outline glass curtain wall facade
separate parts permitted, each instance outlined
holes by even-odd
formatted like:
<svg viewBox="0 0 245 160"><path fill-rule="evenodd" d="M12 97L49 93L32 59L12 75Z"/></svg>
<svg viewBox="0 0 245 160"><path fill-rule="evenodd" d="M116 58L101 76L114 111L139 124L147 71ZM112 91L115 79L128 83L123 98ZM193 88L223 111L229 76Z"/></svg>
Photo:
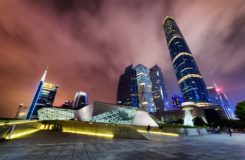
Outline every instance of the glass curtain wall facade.
<svg viewBox="0 0 245 160"><path fill-rule="evenodd" d="M117 104L119 105L132 106L138 108L139 106L138 93L138 89L136 75L136 71L137 70L133 69L133 65L129 65L125 70L125 71L120 77L118 85L117 96Z"/></svg>
<svg viewBox="0 0 245 160"><path fill-rule="evenodd" d="M31 104L28 110L26 117L26 119L37 119L37 110L42 107L51 107L53 104L58 87L58 86L53 84L44 82L47 74L47 69L46 69L40 81L39 82L38 86Z"/></svg>
<svg viewBox="0 0 245 160"><path fill-rule="evenodd" d="M213 87L209 87L207 88L208 90L211 101L211 103L215 104L216 105L220 106L223 113L223 116L228 119L232 119L233 117L233 116L230 104L227 98L223 92L215 86Z"/></svg>
<svg viewBox="0 0 245 160"><path fill-rule="evenodd" d="M41 120L69 120L74 119L74 110L68 109L59 108L53 107L45 107L38 109L38 119Z"/></svg>
<svg viewBox="0 0 245 160"><path fill-rule="evenodd" d="M204 80L201 74L190 50L180 30L175 21L172 17L167 17L164 22L163 24L163 28L166 38L167 43L171 57L173 65L174 70L179 84L182 95L183 95L184 101L190 101L202 105L208 104L210 101L209 97Z"/></svg>
<svg viewBox="0 0 245 160"><path fill-rule="evenodd" d="M136 114L136 108L126 108L121 107L114 109L108 112L103 113L92 117L88 120L91 122L104 123L121 124L131 125L132 124Z"/></svg>
<svg viewBox="0 0 245 160"><path fill-rule="evenodd" d="M37 118L37 107L36 107L38 99L40 95L41 91L42 88L46 77L47 71L47 69L46 69L37 87L37 89L34 95L33 99L29 108L28 109L25 119L28 119Z"/></svg>
<svg viewBox="0 0 245 160"><path fill-rule="evenodd" d="M42 87L40 95L37 102L37 105L42 106L49 107L53 106L53 103L57 92L58 86L54 84L48 83L45 82L43 85L43 87Z"/></svg>
<svg viewBox="0 0 245 160"><path fill-rule="evenodd" d="M154 67L150 68L150 77L152 84L152 94L153 98L156 108L156 112L159 113L161 112L170 110L169 105L167 93L164 82L163 76L161 70L159 66L155 65Z"/></svg>
<svg viewBox="0 0 245 160"><path fill-rule="evenodd" d="M140 64L133 68L136 70L137 81L138 89L139 104L139 108L140 108L150 113L154 113L156 112L156 108L153 100L152 93L152 83L150 79L149 72L148 68L147 68L141 64Z"/></svg>

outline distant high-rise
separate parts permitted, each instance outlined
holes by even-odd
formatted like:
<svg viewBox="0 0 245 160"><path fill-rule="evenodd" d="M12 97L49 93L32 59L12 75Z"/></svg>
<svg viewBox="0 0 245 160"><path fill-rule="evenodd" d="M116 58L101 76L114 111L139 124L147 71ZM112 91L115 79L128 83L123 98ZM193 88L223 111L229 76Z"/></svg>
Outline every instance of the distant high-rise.
<svg viewBox="0 0 245 160"><path fill-rule="evenodd" d="M148 68L147 68L141 64L140 64L133 68L136 70L137 83L138 87L139 106L139 108L140 108L150 113L154 113L156 112L156 108L153 100L152 93L152 83L150 79L149 72Z"/></svg>
<svg viewBox="0 0 245 160"><path fill-rule="evenodd" d="M207 105L210 101L208 93L206 87L206 85L201 74L190 50L180 30L175 21L172 17L167 17L164 22L163 25L164 32L166 37L167 43L173 64L173 65L176 75L184 101L189 101L194 102L198 105Z"/></svg>
<svg viewBox="0 0 245 160"><path fill-rule="evenodd" d="M62 104L60 106L61 108L72 109L73 109L73 106L74 102L69 100L67 100Z"/></svg>
<svg viewBox="0 0 245 160"><path fill-rule="evenodd" d="M78 92L75 94L73 106L74 109L78 109L82 108L87 105L88 105L88 97L87 93L83 92Z"/></svg>
<svg viewBox="0 0 245 160"><path fill-rule="evenodd" d="M167 93L164 82L163 76L161 70L159 66L156 65L151 68L150 69L150 77L152 84L152 94L153 98L156 108L156 112L159 113L161 112L170 110L169 105Z"/></svg>
<svg viewBox="0 0 245 160"><path fill-rule="evenodd" d="M26 115L26 119L36 119L37 117L37 110L41 107L52 106L54 101L55 97L58 87L58 86L53 84L47 83L44 82L47 74L47 69L46 69L40 81L39 82L37 89L34 96L31 104Z"/></svg>
<svg viewBox="0 0 245 160"><path fill-rule="evenodd" d="M117 96L117 104L122 105L137 107L139 107L138 93L138 89L136 75L136 71L137 70L133 69L133 65L129 65L125 70L125 71L120 77L118 85Z"/></svg>
<svg viewBox="0 0 245 160"><path fill-rule="evenodd" d="M223 92L218 88L217 87L215 84L213 87L208 87L207 90L208 90L211 102L213 104L220 106L223 113L223 116L228 119L232 119L233 117L232 111L230 105L230 104L227 98Z"/></svg>

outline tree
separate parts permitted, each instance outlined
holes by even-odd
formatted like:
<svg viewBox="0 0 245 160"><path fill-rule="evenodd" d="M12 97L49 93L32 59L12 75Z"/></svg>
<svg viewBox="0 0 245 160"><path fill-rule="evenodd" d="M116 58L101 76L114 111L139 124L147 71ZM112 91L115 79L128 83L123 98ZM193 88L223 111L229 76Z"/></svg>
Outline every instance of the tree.
<svg viewBox="0 0 245 160"><path fill-rule="evenodd" d="M204 109L204 111L205 117L209 125L210 125L220 120L221 118L218 112L214 109Z"/></svg>
<svg viewBox="0 0 245 160"><path fill-rule="evenodd" d="M197 117L193 119L194 126L205 126L206 124L202 118L201 117Z"/></svg>
<svg viewBox="0 0 245 160"><path fill-rule="evenodd" d="M184 122L184 120L182 119L178 119L178 120L174 122L177 124L183 124Z"/></svg>
<svg viewBox="0 0 245 160"><path fill-rule="evenodd" d="M235 129L239 129L243 131L243 130L245 127L245 121L238 120L224 119L220 119L220 120L214 123L214 127L220 126L221 128L225 128L229 127Z"/></svg>
<svg viewBox="0 0 245 160"><path fill-rule="evenodd" d="M235 113L238 119L239 118L241 121L245 121L245 101L241 101L243 102L239 102L236 106L236 110Z"/></svg>

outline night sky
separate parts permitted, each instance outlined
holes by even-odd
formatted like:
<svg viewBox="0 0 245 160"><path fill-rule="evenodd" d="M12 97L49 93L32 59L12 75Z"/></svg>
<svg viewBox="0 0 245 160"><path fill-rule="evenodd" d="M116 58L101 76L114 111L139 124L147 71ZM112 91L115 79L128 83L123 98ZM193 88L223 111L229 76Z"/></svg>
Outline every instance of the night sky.
<svg viewBox="0 0 245 160"><path fill-rule="evenodd" d="M140 63L150 67L156 64L160 66L163 72L169 96L173 93L179 93L178 87L162 28L162 23L166 16L173 16L180 28L192 52L207 85L211 86L215 82L226 94L233 106L239 101L245 100L245 0L181 0L176 1L170 0L165 1L149 0L113 0L95 1L89 0L85 1L65 0L1 0L0 5L0 117L13 117L16 113L19 103L23 102L25 106L30 104L37 85L47 65L49 66L47 81L60 85L55 101L55 105L59 105L68 99L72 100L76 91L88 91L90 104L95 100L112 103L116 103L116 92L119 77L127 65Z"/></svg>

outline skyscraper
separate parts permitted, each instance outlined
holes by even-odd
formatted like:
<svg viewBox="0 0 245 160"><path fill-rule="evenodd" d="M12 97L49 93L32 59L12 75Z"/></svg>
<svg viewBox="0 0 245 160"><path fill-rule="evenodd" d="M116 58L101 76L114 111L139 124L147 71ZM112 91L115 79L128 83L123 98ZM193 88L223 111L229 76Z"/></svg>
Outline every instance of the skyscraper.
<svg viewBox="0 0 245 160"><path fill-rule="evenodd" d="M137 70L133 69L133 65L129 65L131 66L126 67L125 71L120 77L118 85L117 96L117 104L122 105L137 107L139 107L138 94L138 89L136 75L136 71Z"/></svg>
<svg viewBox="0 0 245 160"><path fill-rule="evenodd" d="M163 76L161 70L159 66L156 65L151 68L150 69L150 77L152 84L152 94L153 98L156 108L156 112L159 113L164 111L170 110L169 105L168 98L164 82Z"/></svg>
<svg viewBox="0 0 245 160"><path fill-rule="evenodd" d="M74 99L73 108L75 109L79 109L87 105L88 105L88 97L87 93L83 92L77 92L75 95Z"/></svg>
<svg viewBox="0 0 245 160"><path fill-rule="evenodd" d="M41 107L52 106L54 101L55 97L58 87L58 86L53 84L44 82L47 74L47 69L46 69L40 81L39 82L37 89L34 96L31 104L26 115L26 119L36 119L37 117L37 110Z"/></svg>
<svg viewBox="0 0 245 160"><path fill-rule="evenodd" d="M230 104L225 94L215 85L213 87L209 87L207 88L208 90L211 102L213 104L220 106L223 113L223 116L228 119L232 119L233 117L232 111L230 105Z"/></svg>
<svg viewBox="0 0 245 160"><path fill-rule="evenodd" d="M47 69L46 69L40 81L39 82L37 89L34 96L31 104L26 115L26 119L30 119L35 118L32 116L37 115L37 111L36 104L38 100L39 96L41 92L42 87L46 77L47 71Z"/></svg>
<svg viewBox="0 0 245 160"><path fill-rule="evenodd" d="M139 108L140 108L150 113L154 113L156 112L156 108L154 102L153 103L152 90L152 83L150 79L149 72L148 68L147 68L141 64L140 64L133 68L136 70L137 83L138 89L139 104Z"/></svg>
<svg viewBox="0 0 245 160"><path fill-rule="evenodd" d="M54 101L55 97L58 87L58 86L53 84L44 82L48 71L48 68L47 68L44 73L37 87L37 89L34 96L31 104L26 115L26 119L36 119L37 117L37 110L42 107L48 107L52 106Z"/></svg>
<svg viewBox="0 0 245 160"><path fill-rule="evenodd" d="M57 92L58 86L58 85L53 84L45 82L44 83L41 90L38 100L36 104L37 105L40 107L50 107L52 106Z"/></svg>
<svg viewBox="0 0 245 160"><path fill-rule="evenodd" d="M201 74L190 50L180 30L175 21L172 17L166 17L166 18L163 24L163 29L166 37L167 43L171 57L173 65L174 70L179 84L182 95L183 95L184 101L188 101L195 102L198 106L207 105L210 101L209 96L206 87L206 85Z"/></svg>

